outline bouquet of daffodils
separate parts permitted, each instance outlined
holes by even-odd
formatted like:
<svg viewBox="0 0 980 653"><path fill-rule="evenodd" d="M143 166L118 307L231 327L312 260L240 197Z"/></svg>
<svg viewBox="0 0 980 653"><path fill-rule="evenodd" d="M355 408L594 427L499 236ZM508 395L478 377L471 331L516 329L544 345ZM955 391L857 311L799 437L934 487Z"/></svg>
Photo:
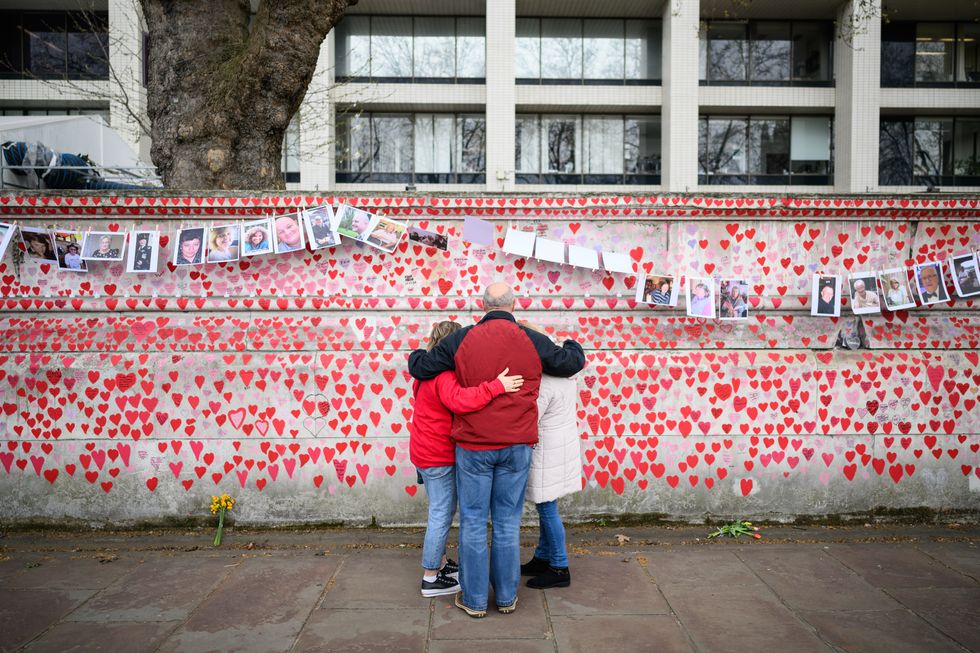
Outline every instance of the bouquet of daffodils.
<svg viewBox="0 0 980 653"><path fill-rule="evenodd" d="M234 507L235 501L229 494L223 494L220 496L212 496L212 501L210 508L212 514L219 514L219 521L216 534L214 541L214 546L220 546L221 542L223 528L226 511L230 510Z"/></svg>
<svg viewBox="0 0 980 653"><path fill-rule="evenodd" d="M720 536L726 536L736 538L742 535L749 535L756 539L761 539L762 535L758 532L759 528L753 526L751 522L738 520L720 527L714 532L708 535L708 539Z"/></svg>

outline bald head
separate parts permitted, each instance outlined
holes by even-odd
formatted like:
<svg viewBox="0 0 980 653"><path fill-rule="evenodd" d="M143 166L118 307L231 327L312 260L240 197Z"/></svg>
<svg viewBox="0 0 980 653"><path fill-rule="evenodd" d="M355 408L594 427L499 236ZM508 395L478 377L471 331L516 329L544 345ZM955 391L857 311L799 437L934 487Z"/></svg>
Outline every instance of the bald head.
<svg viewBox="0 0 980 653"><path fill-rule="evenodd" d="M505 283L501 282L497 282L488 286L484 292L483 301L485 311L502 310L513 313L516 301L512 289Z"/></svg>

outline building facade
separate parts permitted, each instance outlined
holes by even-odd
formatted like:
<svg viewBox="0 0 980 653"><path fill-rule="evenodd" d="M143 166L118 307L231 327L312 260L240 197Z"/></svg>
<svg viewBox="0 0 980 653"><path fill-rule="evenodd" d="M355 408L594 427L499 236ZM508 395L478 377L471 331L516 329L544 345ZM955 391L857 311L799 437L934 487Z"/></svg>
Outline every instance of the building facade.
<svg viewBox="0 0 980 653"><path fill-rule="evenodd" d="M530 0L392 2L388 0L361 0L323 42L318 68L301 110L287 134L283 162L289 187L302 190L501 192L762 192L882 192L959 191L980 189L980 29L972 3L898 1L882 10L880 0L778 2L763 0L746 5L732 0L613 0L601 3ZM0 81L0 112L6 115L98 112L146 157L150 147L136 117L145 113L144 30L133 0L105 0L85 14L72 2L0 2L4 34Z"/></svg>

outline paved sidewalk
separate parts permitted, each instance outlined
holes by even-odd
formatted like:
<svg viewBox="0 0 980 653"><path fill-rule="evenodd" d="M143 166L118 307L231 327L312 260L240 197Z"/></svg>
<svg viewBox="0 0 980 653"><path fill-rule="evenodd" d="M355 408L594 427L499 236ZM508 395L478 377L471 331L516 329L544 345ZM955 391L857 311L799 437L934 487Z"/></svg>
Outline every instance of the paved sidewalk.
<svg viewBox="0 0 980 653"><path fill-rule="evenodd" d="M765 541L704 541L705 528L660 529L654 528L576 529L570 532L572 587L540 592L521 586L517 613L474 620L452 606L452 597L420 597L419 530L343 530L296 532L227 532L225 547L214 550L205 531L166 534L12 533L0 539L0 651L113 651L138 652L271 651L585 652L761 650L765 652L900 651L946 652L980 651L980 528L909 527L836 529L767 529ZM535 532L527 531L523 543L530 545ZM616 534L631 538L618 546Z"/></svg>

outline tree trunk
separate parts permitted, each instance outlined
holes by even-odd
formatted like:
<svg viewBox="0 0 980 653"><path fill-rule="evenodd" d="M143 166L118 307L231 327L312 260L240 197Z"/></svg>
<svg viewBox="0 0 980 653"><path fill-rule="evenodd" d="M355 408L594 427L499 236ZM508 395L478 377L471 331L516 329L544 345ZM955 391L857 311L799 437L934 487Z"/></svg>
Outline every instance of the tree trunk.
<svg viewBox="0 0 980 653"><path fill-rule="evenodd" d="M140 0L149 33L148 113L151 121L152 157L167 189L195 190L212 189L284 189L281 167L282 144L286 128L299 107L314 72L324 37L355 0L262 0L252 16L249 0Z"/></svg>

